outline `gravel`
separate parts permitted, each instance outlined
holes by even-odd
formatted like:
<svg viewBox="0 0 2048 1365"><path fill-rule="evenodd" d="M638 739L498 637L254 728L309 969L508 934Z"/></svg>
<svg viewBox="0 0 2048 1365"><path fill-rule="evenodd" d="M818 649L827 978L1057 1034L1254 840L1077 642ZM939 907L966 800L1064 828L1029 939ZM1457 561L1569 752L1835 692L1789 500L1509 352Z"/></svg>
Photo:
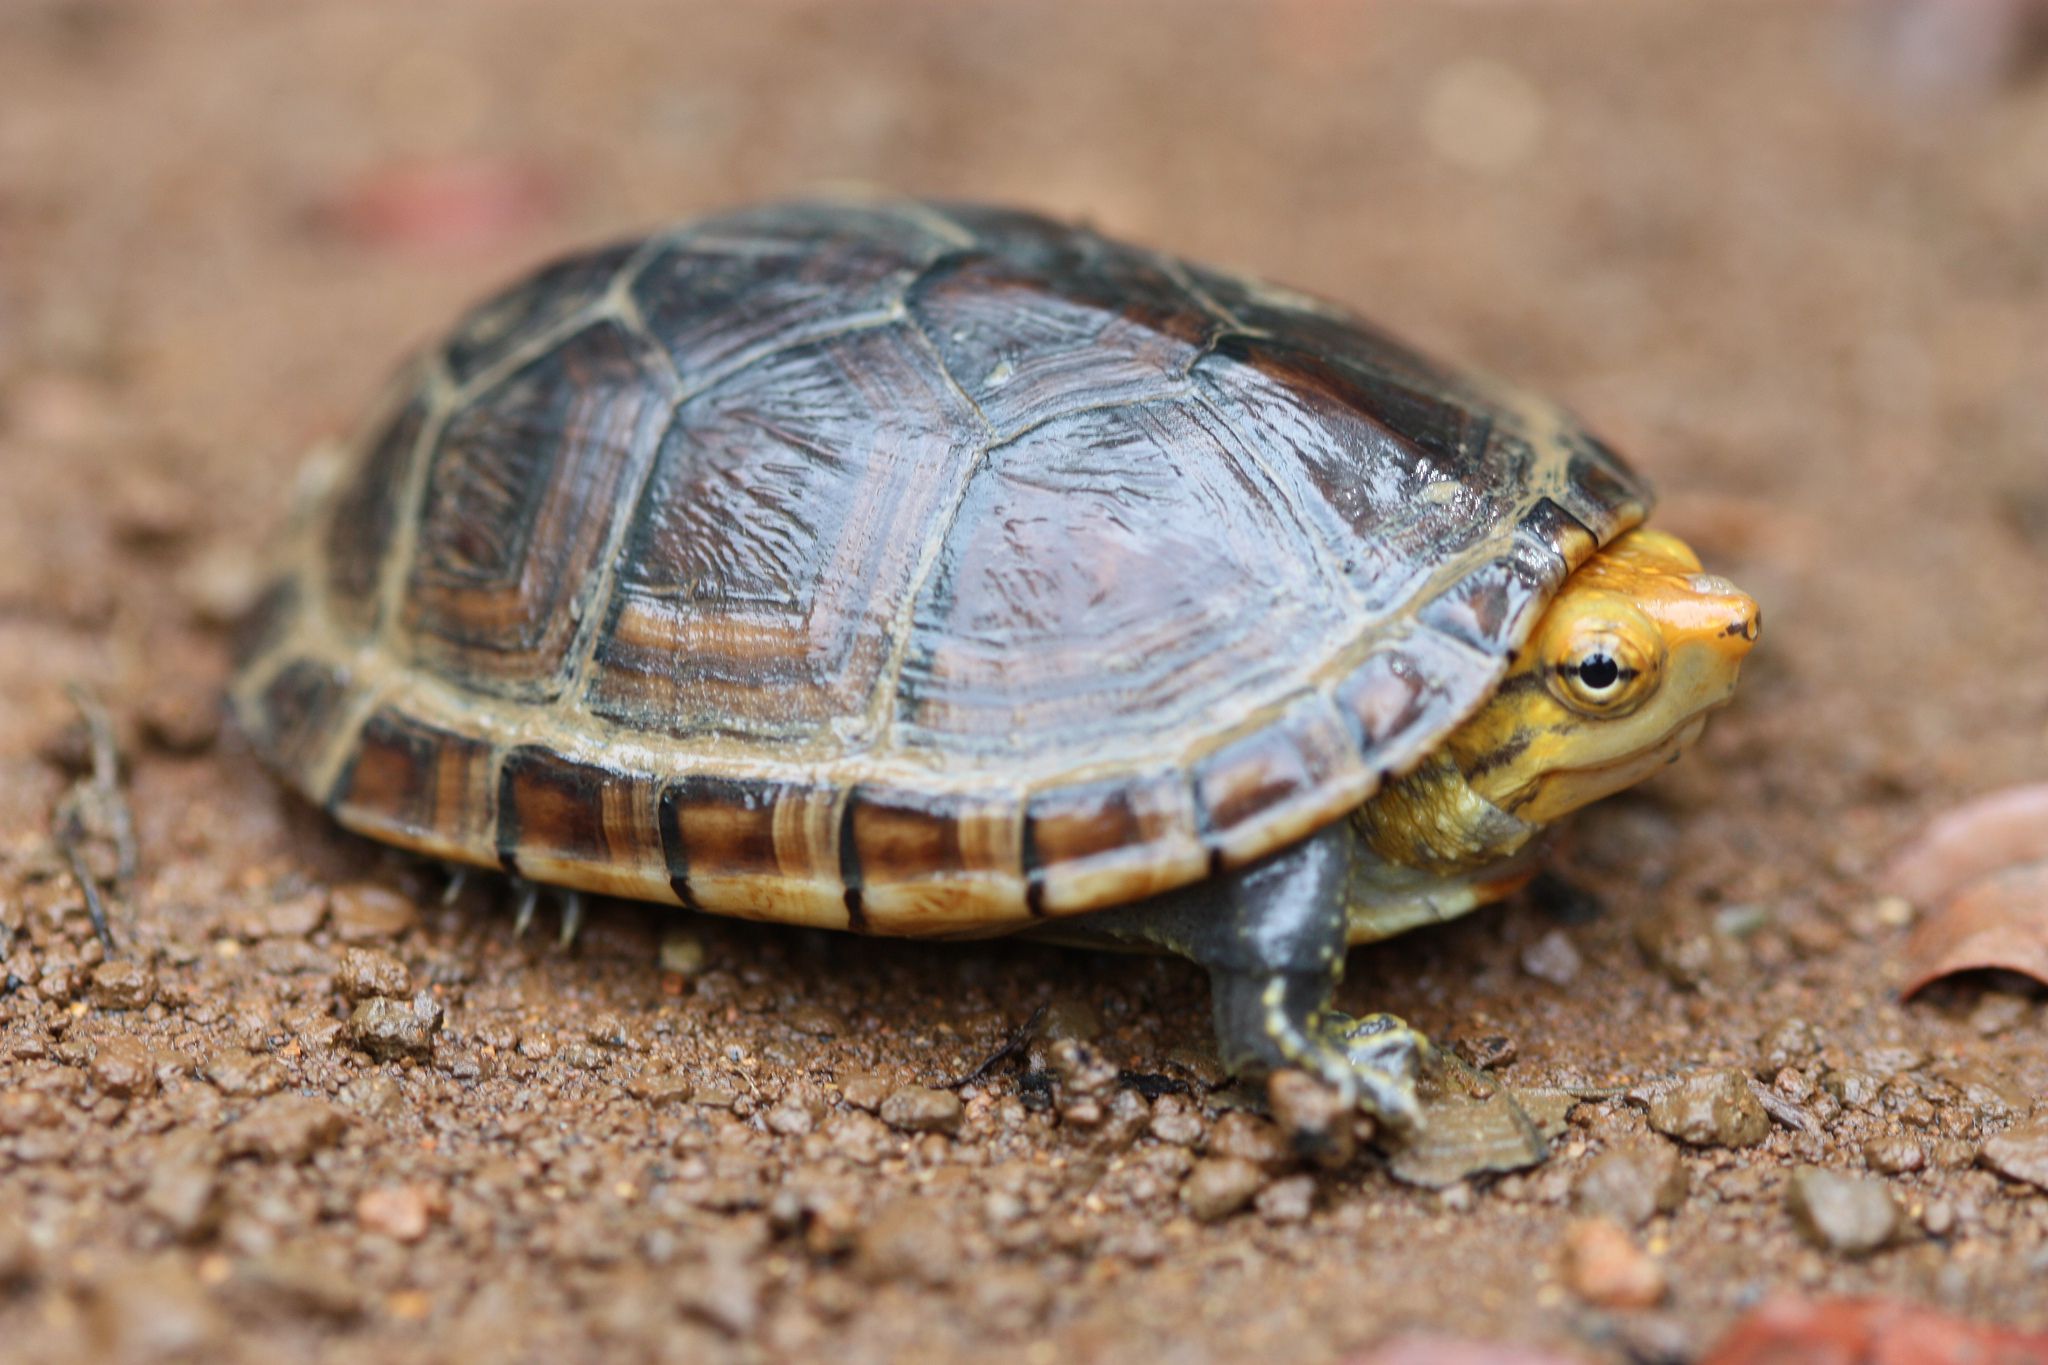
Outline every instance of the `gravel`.
<svg viewBox="0 0 2048 1365"><path fill-rule="evenodd" d="M361 1000L350 1015L347 1028L349 1040L354 1046L378 1059L421 1058L432 1055L434 1037L442 1024L442 1009L431 995L423 993L408 1002L377 996Z"/></svg>
<svg viewBox="0 0 2048 1365"><path fill-rule="evenodd" d="M1808 1166L1795 1171L1787 1189L1787 1207L1800 1228L1814 1244L1826 1250L1850 1257L1866 1256L1889 1244L1899 1232L1900 1211L1885 1183L1879 1180Z"/></svg>
<svg viewBox="0 0 2048 1365"><path fill-rule="evenodd" d="M2048 1121L2035 1121L2015 1127L1990 1138L1983 1143L1977 1158L1980 1164L2004 1178L2048 1190Z"/></svg>
<svg viewBox="0 0 2048 1365"><path fill-rule="evenodd" d="M1636 1245L1625 1228L1612 1220L1597 1218L1574 1223L1566 1232L1564 1255L1564 1278L1576 1296L1596 1306L1618 1308L1646 1308L1661 1302L1667 1291L1666 1277L1657 1262Z"/></svg>
<svg viewBox="0 0 2048 1365"><path fill-rule="evenodd" d="M1760 1143L1771 1131L1771 1120L1742 1072L1731 1070L1718 1070L1693 1074L1652 1099L1648 1111L1649 1124L1662 1133L1695 1146L1741 1148Z"/></svg>
<svg viewBox="0 0 2048 1365"><path fill-rule="evenodd" d="M878 1115L885 1124L900 1131L916 1133L953 1133L959 1131L964 1115L964 1108L959 1097L951 1091L912 1086L899 1089L888 1095L879 1106Z"/></svg>
<svg viewBox="0 0 2048 1365"><path fill-rule="evenodd" d="M1674 1212L1685 1202L1688 1186L1687 1173L1676 1151L1667 1143L1651 1141L1629 1141L1594 1158L1579 1176L1573 1188L1574 1206L1587 1213L1602 1216L1626 1228L1638 1227L1657 1214Z"/></svg>
<svg viewBox="0 0 2048 1365"><path fill-rule="evenodd" d="M1249 1162L1233 1158L1223 1157L1200 1160L1195 1163L1180 1191L1181 1200L1191 1214L1200 1221L1211 1222L1229 1216L1248 1205L1265 1184L1267 1177L1259 1167Z"/></svg>

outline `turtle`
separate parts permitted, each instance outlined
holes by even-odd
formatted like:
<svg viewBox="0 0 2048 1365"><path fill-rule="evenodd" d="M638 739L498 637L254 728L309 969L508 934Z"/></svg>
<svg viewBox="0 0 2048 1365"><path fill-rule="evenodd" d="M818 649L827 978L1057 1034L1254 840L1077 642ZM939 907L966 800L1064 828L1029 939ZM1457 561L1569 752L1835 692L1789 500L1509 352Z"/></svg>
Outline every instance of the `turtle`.
<svg viewBox="0 0 2048 1365"><path fill-rule="evenodd" d="M1671 536L1642 528L1653 498L1644 478L1556 404L1430 358L1341 307L1023 211L964 202L786 201L732 210L563 258L480 305L405 367L285 538L277 570L242 632L231 706L262 761L350 830L453 865L500 869L522 883L862 934L966 938L1014 933L1183 954L1209 971L1220 1061L1244 1076L1300 1067L1391 1126L1414 1125L1427 1040L1393 1016L1346 1017L1332 1007L1348 948L1498 900L1529 879L1543 828L1674 760L1731 692L1761 622L1756 604Z"/></svg>

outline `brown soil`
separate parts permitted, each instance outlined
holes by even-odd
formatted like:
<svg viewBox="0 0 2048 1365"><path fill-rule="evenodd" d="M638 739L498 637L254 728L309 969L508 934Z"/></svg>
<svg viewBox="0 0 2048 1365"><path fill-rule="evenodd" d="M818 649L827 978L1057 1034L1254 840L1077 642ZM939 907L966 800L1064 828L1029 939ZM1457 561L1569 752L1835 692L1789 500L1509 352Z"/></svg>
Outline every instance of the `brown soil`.
<svg viewBox="0 0 2048 1365"><path fill-rule="evenodd" d="M2038 1001L1976 982L1898 1001L1906 912L1877 893L1871 872L1929 814L1969 793L2048 772L2048 86L1984 66L1934 72L1902 55L1898 6L1214 4L312 5L21 2L0 13L0 940L0 1353L49 1362L180 1353L241 1358L948 1357L993 1343L1030 1357L1333 1358L1406 1328L1529 1340L1597 1360L1687 1358L1769 1292L1881 1292L1994 1321L2048 1327L2048 1197L1974 1165L1979 1144L2033 1111L2048 1079ZM1765 602L1768 628L1739 700L1688 764L1566 830L1549 892L1353 956L1347 1005L1393 1009L1523 1088L1585 1091L1543 1166L1430 1191L1394 1181L1377 1156L1301 1176L1211 1090L1204 983L1186 965L1001 942L964 946L876 943L602 904L576 949L511 939L502 887L438 904L438 872L345 836L280 793L214 718L231 614L308 445L349 422L397 358L476 295L553 249L716 205L843 180L1028 203L1353 302L1406 335L1562 394L1661 482L1660 519ZM49 823L84 754L66 681L90 682L115 717L140 844L139 878L114 904L115 960L105 965ZM945 1100L913 1090L968 1072L1038 1008L1140 1081L1089 1094L1074 1058L1048 1083L1044 1042ZM1744 1136L1743 1087L1718 1076L1667 1095L1672 1078L1731 1067L1759 1080L1776 1115L1758 1146L1675 1146L1649 1118L1722 1142ZM1852 1255L1881 1206L1899 1210L1881 1249ZM1874 1189L1795 1175L1806 1164L1870 1176Z"/></svg>

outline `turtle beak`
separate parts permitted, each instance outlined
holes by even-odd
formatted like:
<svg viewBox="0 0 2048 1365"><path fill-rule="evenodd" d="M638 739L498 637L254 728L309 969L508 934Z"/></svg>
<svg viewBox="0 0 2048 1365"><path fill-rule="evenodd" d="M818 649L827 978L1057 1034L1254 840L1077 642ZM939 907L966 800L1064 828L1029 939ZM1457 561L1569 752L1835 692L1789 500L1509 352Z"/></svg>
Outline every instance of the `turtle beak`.
<svg viewBox="0 0 2048 1365"><path fill-rule="evenodd" d="M1672 681L1698 699L1698 710L1704 712L1726 704L1732 697L1742 663L1761 636L1761 612L1756 602L1723 577L1703 574L1691 576L1687 585L1691 590L1680 608L1665 615L1665 631L1675 675Z"/></svg>

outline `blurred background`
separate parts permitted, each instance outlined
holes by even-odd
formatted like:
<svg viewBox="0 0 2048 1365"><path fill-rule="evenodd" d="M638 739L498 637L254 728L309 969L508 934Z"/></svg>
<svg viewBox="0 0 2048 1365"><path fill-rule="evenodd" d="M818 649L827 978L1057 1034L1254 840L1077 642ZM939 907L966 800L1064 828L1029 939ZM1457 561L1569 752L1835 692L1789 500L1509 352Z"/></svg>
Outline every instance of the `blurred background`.
<svg viewBox="0 0 2048 1365"><path fill-rule="evenodd" d="M65 681L86 679L107 699L128 754L147 877L134 911L189 1006L151 1045L194 1052L222 1029L288 1060L294 1085L346 1095L320 1043L330 946L316 914L288 952L188 956L328 877L373 875L417 891L420 876L287 805L218 722L227 638L310 445L348 430L396 364L473 301L556 252L749 200L853 187L1009 202L1337 299L1429 349L1562 397L1659 483L1658 518L1765 603L1766 638L1696 760L1584 821L1561 855L1616 913L1574 922L1526 904L1353 957L1353 984L1442 1037L1485 1030L1518 1038L1525 1074L1612 1082L1710 1060L1755 1067L1757 1040L1790 1013L1820 1025L1835 1066L1868 1055L1908 1077L1911 1058L2039 1054L2040 1016L1900 1007L1897 909L1875 908L1872 873L1929 811L2048 771L2048 27L2028 0L1187 0L328 3L0 0L0 915L45 966L96 960L48 865L48 811L79 762ZM1615 1359L1671 1359L1774 1285L1888 1292L2038 1324L2048 1217L1978 1172L1929 1173L1903 1194L1950 1217L1915 1253L1854 1265L1794 1237L1773 1176L1694 1152L1696 1198L1674 1226L1669 1316L1628 1327L1527 1288L1560 1239L1566 1187L1454 1207L1369 1175L1321 1186L1323 1240L1289 1244L1250 1215L1205 1235L1165 1201L1111 1197L1099 1263L1040 1247L965 1318L944 1290L951 1261L1007 1264L983 1242L908 1244L858 1288L831 1257L734 1252L755 1297L689 1309L727 1347L753 1333L883 1358L914 1339L959 1345L975 1313L1053 1333L1065 1351L1340 1353L1401 1322L1526 1331ZM1194 976L1005 945L921 951L710 925L701 951L777 1010L822 1002L862 1025L858 1065L902 1075L958 1070L1063 982L1099 1001L1133 1064L1202 1039L1202 992ZM599 1341L632 1258L592 1254L515 1196L478 1195L486 1233L434 1231L468 1258L425 1269L350 1236L349 1199L273 1174L226 1223L223 1256L306 1239L375 1297L374 1330L426 1320L488 1335L508 1305L477 1290L479 1270L577 1327L551 1342ZM402 940L423 980L469 982L450 1035L512 1044L539 1020L654 1009L657 916L600 915L584 959L521 958L473 907ZM158 1222L39 1167L50 1245L100 1247L101 1271L164 1241ZM761 1054L762 1103L853 1061L854 1042L762 1045L753 1005L691 1016L704 1047ZM537 1051L530 1090L486 1096L440 1127L375 1116L355 1131L455 1132L559 1101L552 1141L573 1147L591 1082ZM0 1328L29 1323L60 1356L83 1339L63 1297L100 1274L89 1260L45 1300L0 1300ZM77 1148L82 1170L154 1161L155 1130L109 1122ZM241 1261L206 1261L209 1233L164 1298L191 1320ZM53 986L6 1025L44 1049L86 1005ZM461 1185L475 1173L373 1143L359 1169ZM1560 989L1520 954L1567 929L1589 976ZM1861 1163L1853 1142L1778 1132L1768 1160ZM548 1177L621 1229L603 1161ZM848 1195L856 1209L932 1178L916 1152ZM1358 1258L1398 1226L1413 1255L1367 1268L1400 1291L1361 1295ZM638 1161L639 1112L603 1120L605 1161ZM1653 927L1668 920L1722 954L1702 976ZM860 1312L875 1284L891 1286L894 1319ZM952 1198L975 1228L984 1192L969 1180ZM106 1341L149 1329L115 1303ZM652 1068L668 1043L615 1055Z"/></svg>

